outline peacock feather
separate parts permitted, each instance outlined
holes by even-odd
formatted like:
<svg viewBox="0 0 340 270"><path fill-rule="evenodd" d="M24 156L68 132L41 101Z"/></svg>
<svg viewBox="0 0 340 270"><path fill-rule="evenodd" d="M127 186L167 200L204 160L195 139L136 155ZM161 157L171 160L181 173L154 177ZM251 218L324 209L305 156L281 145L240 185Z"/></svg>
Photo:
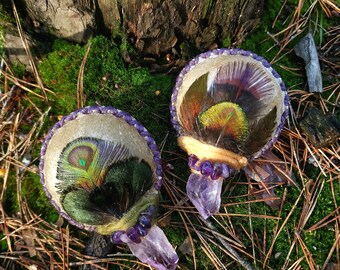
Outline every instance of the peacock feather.
<svg viewBox="0 0 340 270"><path fill-rule="evenodd" d="M62 152L59 159L57 169L57 178L60 182L56 184L56 186L62 194L64 190L67 190L70 186L82 188L89 191L99 186L103 183L106 174L110 165L118 161L127 159L129 155L127 148L120 144L116 144L112 142L100 139L88 137L80 137L68 143Z"/></svg>
<svg viewBox="0 0 340 270"><path fill-rule="evenodd" d="M217 145L222 137L225 141L225 139L230 137L230 140L234 140L238 143L243 143L249 132L248 126L248 122L247 117L241 107L234 103L228 102L222 102L212 106L206 110L200 113L197 118L200 128L206 133L215 134L217 138L215 140Z"/></svg>
<svg viewBox="0 0 340 270"><path fill-rule="evenodd" d="M79 222L89 224L105 224L114 218L120 218L126 211L130 209L135 202L152 186L152 172L150 167L142 160L135 158L131 158L128 149L120 144L95 138L87 137L81 137L67 144L60 156L57 169L57 178L59 181L56 185L57 190L62 194L61 202L65 210L71 217Z"/></svg>

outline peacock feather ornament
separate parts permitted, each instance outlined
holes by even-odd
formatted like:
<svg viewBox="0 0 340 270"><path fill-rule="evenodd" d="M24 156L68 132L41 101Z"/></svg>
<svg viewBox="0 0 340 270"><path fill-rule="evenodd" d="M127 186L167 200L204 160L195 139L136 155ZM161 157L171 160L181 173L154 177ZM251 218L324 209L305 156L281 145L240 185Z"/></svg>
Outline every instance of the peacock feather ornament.
<svg viewBox="0 0 340 270"><path fill-rule="evenodd" d="M192 171L186 186L188 197L203 217L207 218L218 211L221 203L221 192L223 179L228 178L232 173L243 169L248 176L264 184L276 183L282 181L287 181L287 175L281 165L274 165L278 158L271 153L270 149L277 140L283 126L288 113L288 96L284 83L278 74L265 59L251 52L237 49L218 49L200 54L186 65L178 75L172 96L170 108L173 125L177 132L179 146L189 154L189 165ZM262 197L270 197L272 190L267 188ZM261 157L261 162L257 161Z"/></svg>
<svg viewBox="0 0 340 270"><path fill-rule="evenodd" d="M163 232L156 224L156 214L159 198L159 193L162 183L162 171L160 154L152 137L146 129L136 120L128 114L120 110L110 107L101 107L97 106L84 108L70 114L57 123L49 132L44 140L41 152L40 169L41 182L50 201L65 219L75 226L104 235L110 235L112 243L119 244L126 243L134 255L144 262L158 269L175 269L179 258Z"/></svg>

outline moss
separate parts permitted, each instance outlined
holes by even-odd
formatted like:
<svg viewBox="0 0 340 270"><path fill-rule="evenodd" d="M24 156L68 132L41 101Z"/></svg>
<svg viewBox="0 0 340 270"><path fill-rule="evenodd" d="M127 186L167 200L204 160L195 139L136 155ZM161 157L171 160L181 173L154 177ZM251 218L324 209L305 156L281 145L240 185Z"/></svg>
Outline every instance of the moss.
<svg viewBox="0 0 340 270"><path fill-rule="evenodd" d="M19 206L17 196L17 189L15 172L13 171L12 170L9 174L7 181L6 189L5 198L3 205L4 209L6 209L6 213L14 214L18 213L19 209L20 209Z"/></svg>
<svg viewBox="0 0 340 270"><path fill-rule="evenodd" d="M67 114L76 109L76 105L77 103L76 98L77 80L80 66L85 53L84 48L78 45L73 45L65 41L57 39L53 45L53 51L39 63L39 71L45 85L55 93L55 95L49 95L49 98L52 104L52 112L56 115L60 115Z"/></svg>
<svg viewBox="0 0 340 270"><path fill-rule="evenodd" d="M15 76L19 78L22 78L26 72L26 67L25 65L21 63L16 62L12 65L12 69L14 76Z"/></svg>
<svg viewBox="0 0 340 270"><path fill-rule="evenodd" d="M91 48L84 71L84 90L86 97L86 105L98 104L117 107L128 112L145 125L148 130L156 136L158 143L165 137L168 129L172 129L168 123L169 115L168 106L171 94L173 83L173 77L159 74L152 74L145 68L129 66L125 64L121 56L122 52L121 46L112 39L108 39L99 35L91 40ZM57 115L71 113L76 107L76 91L79 68L86 48L71 44L57 39L53 47L54 51L52 52L40 63L39 68L43 81L49 88L55 92L56 96L51 96L53 113ZM122 48L126 50L126 44ZM163 126L167 126L166 130Z"/></svg>
<svg viewBox="0 0 340 270"><path fill-rule="evenodd" d="M8 250L8 245L5 235L2 233L0 233L0 252L7 252ZM4 239L4 240L1 239L5 238Z"/></svg>
<svg viewBox="0 0 340 270"><path fill-rule="evenodd" d="M226 48L229 48L231 46L232 42L230 37L229 36L225 38L222 42L222 46Z"/></svg>
<svg viewBox="0 0 340 270"><path fill-rule="evenodd" d="M59 216L59 214L53 206L49 202L43 189L41 184L39 175L28 172L22 183L22 197L26 198L29 206L33 211L39 215L44 219L52 223L56 222Z"/></svg>

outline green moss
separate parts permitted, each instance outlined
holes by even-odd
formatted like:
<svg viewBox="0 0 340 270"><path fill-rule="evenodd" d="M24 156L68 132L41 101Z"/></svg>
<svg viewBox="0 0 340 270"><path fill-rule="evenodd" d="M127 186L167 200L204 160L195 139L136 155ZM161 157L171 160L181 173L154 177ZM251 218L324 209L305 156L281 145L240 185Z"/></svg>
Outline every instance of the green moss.
<svg viewBox="0 0 340 270"><path fill-rule="evenodd" d="M7 252L8 250L8 245L7 240L4 234L2 233L0 233L0 252ZM4 240L1 239L5 238L4 239Z"/></svg>
<svg viewBox="0 0 340 270"><path fill-rule="evenodd" d="M53 206L49 202L40 182L40 178L39 175L28 172L22 183L22 197L26 198L29 206L33 211L49 222L54 223L58 220L59 214Z"/></svg>
<svg viewBox="0 0 340 270"><path fill-rule="evenodd" d="M20 208L19 207L17 195L17 189L15 172L13 171L12 173L12 170L9 174L7 181L6 188L5 199L3 203L3 206L5 210L6 208L6 213L10 214L14 214L18 212Z"/></svg>
<svg viewBox="0 0 340 270"><path fill-rule="evenodd" d="M226 48L229 48L231 46L232 42L230 37L229 36L225 38L222 42L222 46Z"/></svg>
<svg viewBox="0 0 340 270"><path fill-rule="evenodd" d="M123 50L128 46L124 45L123 48L112 39L108 39L99 35L91 40L91 49L86 64L84 74L84 90L86 97L86 105L98 104L112 106L119 108L128 112L145 125L148 130L161 140L166 136L167 130L171 128L168 122L169 116L168 106L171 94L173 83L173 77L159 74L152 74L145 68L129 66L124 63L121 55ZM54 51L49 54L39 65L39 69L43 80L46 85L55 92L56 96L51 96L53 112L55 115L66 114L72 111L76 108L76 92L79 69L86 48L71 44L64 41L57 40L53 47ZM166 130L163 126L167 126Z"/></svg>
<svg viewBox="0 0 340 270"><path fill-rule="evenodd" d="M39 63L39 72L45 85L55 93L55 95L49 95L49 100L53 103L52 112L57 115L61 115L69 113L75 109L76 109L76 95L78 74L82 59L85 54L85 49L77 45L73 45L62 40L55 40L53 47L53 51Z"/></svg>

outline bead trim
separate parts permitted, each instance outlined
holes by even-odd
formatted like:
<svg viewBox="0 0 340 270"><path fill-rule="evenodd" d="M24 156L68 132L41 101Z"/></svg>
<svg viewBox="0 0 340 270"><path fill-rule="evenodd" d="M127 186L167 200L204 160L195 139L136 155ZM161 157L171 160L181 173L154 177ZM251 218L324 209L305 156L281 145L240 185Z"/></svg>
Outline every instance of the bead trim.
<svg viewBox="0 0 340 270"><path fill-rule="evenodd" d="M192 155L189 156L188 162L188 166L194 171L196 171L202 174L202 175L210 177L211 180L217 180L221 178L227 178L233 173L234 169L233 169L228 165L224 163L214 162L212 162L208 160L201 160L196 156L192 154Z"/></svg>
<svg viewBox="0 0 340 270"><path fill-rule="evenodd" d="M141 241L140 237L146 236L148 232L152 225L152 217L155 215L156 209L154 206L149 206L145 211L141 212L140 217L139 215L138 222L134 226L129 228L125 231L119 230L121 231L116 231L112 233L110 239L112 243L117 244L124 244L121 240L121 235L126 234L130 239L130 240L136 243L140 243Z"/></svg>

